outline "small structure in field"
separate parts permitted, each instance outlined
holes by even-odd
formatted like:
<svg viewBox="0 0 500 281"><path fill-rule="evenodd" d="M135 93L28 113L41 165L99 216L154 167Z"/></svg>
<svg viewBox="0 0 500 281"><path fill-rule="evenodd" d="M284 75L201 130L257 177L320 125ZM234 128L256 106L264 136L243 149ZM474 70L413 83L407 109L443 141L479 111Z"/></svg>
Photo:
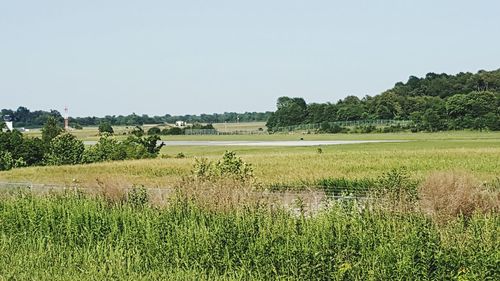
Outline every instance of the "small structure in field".
<svg viewBox="0 0 500 281"><path fill-rule="evenodd" d="M175 124L176 127L180 127L181 128L186 126L186 122L184 121L176 121Z"/></svg>
<svg viewBox="0 0 500 281"><path fill-rule="evenodd" d="M7 128L7 130L12 131L13 131L13 122L11 117L9 116L11 115L5 115L4 114L3 119Z"/></svg>

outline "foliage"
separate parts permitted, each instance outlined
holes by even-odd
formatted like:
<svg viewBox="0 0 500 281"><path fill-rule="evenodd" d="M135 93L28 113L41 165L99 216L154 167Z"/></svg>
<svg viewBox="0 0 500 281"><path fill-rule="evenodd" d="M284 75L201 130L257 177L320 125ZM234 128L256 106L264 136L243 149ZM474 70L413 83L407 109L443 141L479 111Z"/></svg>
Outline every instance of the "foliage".
<svg viewBox="0 0 500 281"><path fill-rule="evenodd" d="M332 133L330 134L344 133L348 131L348 129L346 128L344 128L337 124L330 125L330 123L328 122L324 122L322 123L321 124L321 128L320 126L319 132L324 133Z"/></svg>
<svg viewBox="0 0 500 281"><path fill-rule="evenodd" d="M184 130L178 127L174 127L167 129L163 129L162 131L162 135L180 135L184 134Z"/></svg>
<svg viewBox="0 0 500 281"><path fill-rule="evenodd" d="M71 123L71 127L75 129L76 130L82 130L83 128L80 124L76 123L72 124Z"/></svg>
<svg viewBox="0 0 500 281"><path fill-rule="evenodd" d="M103 134L100 138L96 144L85 149L82 159L83 163L90 163L106 161L121 160L127 159L127 154L125 148L116 140L112 138L107 134Z"/></svg>
<svg viewBox="0 0 500 281"><path fill-rule="evenodd" d="M270 116L267 122L266 126L269 128L288 126L300 124L304 122L307 112L306 113L307 105L303 98L298 98L280 97L277 101L277 111Z"/></svg>
<svg viewBox="0 0 500 281"><path fill-rule="evenodd" d="M409 203L414 203L418 198L418 182L412 179L409 175L407 170L403 167L404 168L397 168L393 169L388 172L384 173L378 180L378 191L383 195L387 196L387 198L397 203L400 202L404 204Z"/></svg>
<svg viewBox="0 0 500 281"><path fill-rule="evenodd" d="M157 136L148 136L138 137L133 135L128 137L126 140L120 142L108 135L106 134L101 136L98 142L94 145L86 149L83 155L83 162L88 163L133 159L155 158L158 156L159 152L164 145L164 143L158 145L157 142L161 139Z"/></svg>
<svg viewBox="0 0 500 281"><path fill-rule="evenodd" d="M100 135L105 134L113 134L114 132L114 131L110 123L108 122L103 122L99 124L98 130Z"/></svg>
<svg viewBox="0 0 500 281"><path fill-rule="evenodd" d="M43 163L43 158L46 151L46 145L40 138L26 138L18 131L15 130L11 132L0 132L0 150L2 153L3 160L2 169L6 170L12 168L26 166L39 165Z"/></svg>
<svg viewBox="0 0 500 281"><path fill-rule="evenodd" d="M145 135L144 130L143 128L139 126L135 126L131 133L133 135L138 138L139 138Z"/></svg>
<svg viewBox="0 0 500 281"><path fill-rule="evenodd" d="M498 227L500 220L498 214L476 215L467 220L457 218L444 225L437 224L421 213L408 213L400 216L379 210L362 209L357 205L333 205L330 209L311 218L295 216L283 211L249 206L223 211L208 211L192 203L180 199L174 200L165 208L143 207L138 209L133 203L111 204L105 200L68 196L38 197L27 195L0 200L0 276L6 279L115 280L196 280L200 279L217 280L452 280L456 279L479 280L498 280Z"/></svg>
<svg viewBox="0 0 500 281"><path fill-rule="evenodd" d="M142 186L134 186L128 191L127 198L127 202L131 205L136 208L141 208L146 206L149 201L149 196L146 189Z"/></svg>
<svg viewBox="0 0 500 281"><path fill-rule="evenodd" d="M173 124L177 121L184 121L190 123L206 123L243 122L262 122L267 120L272 112L246 112L242 113L230 112L226 112L221 114L211 114L173 116L167 114L163 116L158 116L138 115L134 113L124 116L108 115L104 117L69 117L69 121L70 125L77 124L81 126L97 126L105 121L113 126L133 126L147 124L155 124L168 123ZM17 110L3 109L0 111L0 115L10 115L14 120L16 127L34 128L43 126L49 116L55 117L58 122L64 121L62 116L57 110L45 111L30 111L27 107L20 106Z"/></svg>
<svg viewBox="0 0 500 281"><path fill-rule="evenodd" d="M48 165L71 165L78 164L82 163L82 157L84 150L84 145L82 141L77 139L74 135L66 133L59 136L51 140L48 152L45 156L45 160Z"/></svg>
<svg viewBox="0 0 500 281"><path fill-rule="evenodd" d="M204 180L215 180L219 179L228 178L240 181L247 181L253 179L253 169L251 164L245 162L232 151L226 151L220 160L216 162L212 162L205 158L200 159L196 158L192 173L196 178Z"/></svg>
<svg viewBox="0 0 500 281"><path fill-rule="evenodd" d="M137 145L135 144L142 146L145 150L150 156L148 157L141 157L144 158L152 158L156 157L161 149L165 144L166 143L162 142L158 146L158 141L162 140L159 136L155 135L152 136L145 136L141 137L133 136L129 136L123 143L130 146Z"/></svg>
<svg viewBox="0 0 500 281"><path fill-rule="evenodd" d="M411 131L427 131L432 132L452 129L457 130L467 129L484 130L499 130L500 122L500 69L491 72L481 71L476 74L464 73L454 75L428 73L425 78L410 77L407 83L398 82L393 88L375 96L366 96L361 99L355 96L349 96L335 103L317 103L307 104L300 98L280 97L277 102L277 109L270 117L266 125L271 132L283 127L305 124L322 124L321 132L331 132L328 123L342 121L391 119L392 120L412 120L416 126Z"/></svg>
<svg viewBox="0 0 500 281"><path fill-rule="evenodd" d="M59 126L57 121L54 117L50 116L47 119L47 120L42 129L42 140L46 143L50 143L52 140L63 132L63 129Z"/></svg>
<svg viewBox="0 0 500 281"><path fill-rule="evenodd" d="M14 159L12 155L9 151L0 151L0 171L7 170L9 170L13 168L26 166L26 162L22 158Z"/></svg>
<svg viewBox="0 0 500 281"><path fill-rule="evenodd" d="M150 135L160 135L161 133L161 129L158 127L150 127L152 128L148 129L147 134Z"/></svg>

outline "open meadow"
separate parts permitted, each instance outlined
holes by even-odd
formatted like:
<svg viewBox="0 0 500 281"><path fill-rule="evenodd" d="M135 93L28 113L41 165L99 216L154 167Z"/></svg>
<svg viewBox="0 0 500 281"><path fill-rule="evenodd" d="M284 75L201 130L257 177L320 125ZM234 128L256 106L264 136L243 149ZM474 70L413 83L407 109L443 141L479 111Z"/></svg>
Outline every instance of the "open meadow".
<svg viewBox="0 0 500 281"><path fill-rule="evenodd" d="M0 172L0 181L60 184L70 184L76 181L84 185L94 185L97 179L133 185L144 185L150 187L169 187L182 177L189 174L196 158L206 157L212 159L220 158L226 150L231 150L253 166L256 178L264 184L289 183L333 177L361 178L366 177L376 177L395 168L406 168L412 177L422 179L430 173L438 171L461 171L469 173L481 180L493 180L500 176L500 132L446 132L440 133L359 134L313 135L288 135L210 136L175 136L163 137L167 144L162 148L160 157L156 159L112 162L70 166L62 166L32 167ZM308 140L401 140L405 142L352 144L311 147L251 147L233 146L229 147L219 146L168 146L168 140L207 140L222 141L245 140L297 140L301 138ZM183 158L178 158L181 152Z"/></svg>
<svg viewBox="0 0 500 281"><path fill-rule="evenodd" d="M83 280L104 279L129 280L401 280L499 280L500 218L498 214L500 182L500 132L465 132L377 134L223 136L166 136L167 144L156 159L133 160L66 166L27 167L0 172L0 182L19 182L67 186L70 192L41 196L23 190L0 193L0 280L21 279ZM402 140L394 143L373 143L302 147L200 146L169 146L167 140L213 140L217 141L246 140L300 140ZM369 192L358 198L343 195L336 201L323 192L317 206L305 208L309 197L338 184L384 191L373 198ZM282 195L288 190L297 191L287 204L265 201L270 189ZM158 204L151 195L151 190L172 190L167 201ZM220 159L226 150L234 151L245 165L232 158L225 162ZM92 188L98 191L97 196L76 192L71 188ZM247 174L247 163L253 172Z"/></svg>

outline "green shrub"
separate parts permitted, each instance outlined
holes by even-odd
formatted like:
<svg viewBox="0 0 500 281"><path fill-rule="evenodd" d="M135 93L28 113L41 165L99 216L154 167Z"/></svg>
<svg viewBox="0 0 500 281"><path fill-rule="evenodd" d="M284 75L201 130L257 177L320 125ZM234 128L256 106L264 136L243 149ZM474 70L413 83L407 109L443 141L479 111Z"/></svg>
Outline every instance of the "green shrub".
<svg viewBox="0 0 500 281"><path fill-rule="evenodd" d="M22 158L17 159L17 160L13 158L11 153L8 151L0 151L0 171L9 170L13 168L20 167L22 167L26 165Z"/></svg>
<svg viewBox="0 0 500 281"><path fill-rule="evenodd" d="M96 144L92 146L87 148L84 153L82 162L86 163L90 163L106 161L123 160L127 159L127 154L125 146L116 140L110 137L110 135L105 133L105 134L101 136L99 140Z"/></svg>
<svg viewBox="0 0 500 281"><path fill-rule="evenodd" d="M128 191L127 198L127 202L132 205L132 206L137 208L140 207L145 207L149 201L149 196L147 191L145 187L143 186L134 186Z"/></svg>
<svg viewBox="0 0 500 281"><path fill-rule="evenodd" d="M82 163L82 157L84 150L84 145L82 141L78 139L73 135L66 133L55 138L51 140L49 147L49 152L45 156L45 160L48 165L65 165L78 164Z"/></svg>
<svg viewBox="0 0 500 281"><path fill-rule="evenodd" d="M98 127L98 130L100 135L105 134L113 134L114 132L114 131L110 123L108 122L101 122Z"/></svg>
<svg viewBox="0 0 500 281"><path fill-rule="evenodd" d="M196 178L210 180L215 180L225 178L241 181L246 181L254 178L253 173L253 169L250 164L245 162L232 151L226 151L223 156L222 159L216 162L209 161L205 158L195 159L195 164L192 170L192 173Z"/></svg>
<svg viewBox="0 0 500 281"><path fill-rule="evenodd" d="M150 135L160 135L161 133L161 129L158 127L150 127L152 128L148 129L147 134Z"/></svg>
<svg viewBox="0 0 500 281"><path fill-rule="evenodd" d="M383 195L388 195L390 199L396 202L401 202L414 203L418 198L418 182L412 179L405 168L400 168L398 169L393 169L386 173L378 179L378 191Z"/></svg>

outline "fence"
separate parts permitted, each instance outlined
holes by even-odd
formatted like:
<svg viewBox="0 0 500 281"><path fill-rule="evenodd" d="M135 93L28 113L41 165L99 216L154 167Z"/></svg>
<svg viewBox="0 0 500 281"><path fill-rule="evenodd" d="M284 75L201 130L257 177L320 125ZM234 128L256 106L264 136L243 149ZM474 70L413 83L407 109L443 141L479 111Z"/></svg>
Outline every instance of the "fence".
<svg viewBox="0 0 500 281"><path fill-rule="evenodd" d="M219 131L215 129L185 129L185 135L258 135L269 134L265 131L249 130L243 130L223 131Z"/></svg>
<svg viewBox="0 0 500 281"><path fill-rule="evenodd" d="M338 199L367 199L370 189L365 187L330 187L323 185L313 185L309 184L299 185L295 184L289 185L278 184L280 185L271 185L267 191L253 191L270 197L295 196L301 196L307 194L313 194L317 195L321 193L327 198ZM98 187L84 187L77 184L71 185L45 184L36 184L29 182L0 182L0 191L9 191L13 192L24 191L30 191L36 193L42 193L63 192L76 193L80 192L97 193L104 190ZM171 195L175 188L167 187L147 188L143 187L151 197L159 196L163 197ZM135 187L123 187L122 191L126 194Z"/></svg>
<svg viewBox="0 0 500 281"><path fill-rule="evenodd" d="M335 126L335 125L343 127L364 126L382 126L399 125L404 126L412 124L412 120L405 120L379 119L377 120L362 120L344 121L326 122L331 126ZM291 126L279 127L274 129L273 131L278 132L290 132L304 130L302 131L317 130L321 128L322 123L314 123L312 124L302 124Z"/></svg>

